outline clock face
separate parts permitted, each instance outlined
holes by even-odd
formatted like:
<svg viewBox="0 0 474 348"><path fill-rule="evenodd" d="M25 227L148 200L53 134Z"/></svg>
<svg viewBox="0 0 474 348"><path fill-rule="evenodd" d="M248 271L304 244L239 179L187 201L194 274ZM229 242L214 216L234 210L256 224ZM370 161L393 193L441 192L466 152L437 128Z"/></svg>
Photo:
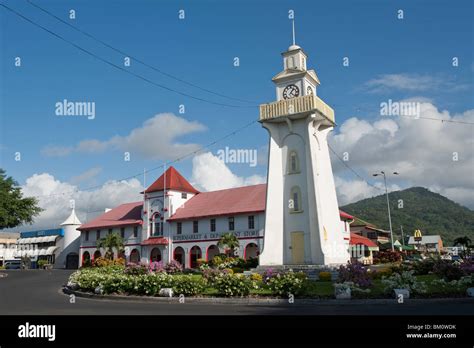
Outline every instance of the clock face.
<svg viewBox="0 0 474 348"><path fill-rule="evenodd" d="M284 90L283 91L283 98L285 99L289 99L300 96L299 95L299 90L297 86L293 84L289 84L291 85L286 86Z"/></svg>
<svg viewBox="0 0 474 348"><path fill-rule="evenodd" d="M313 90L309 85L307 88L307 95L313 95Z"/></svg>

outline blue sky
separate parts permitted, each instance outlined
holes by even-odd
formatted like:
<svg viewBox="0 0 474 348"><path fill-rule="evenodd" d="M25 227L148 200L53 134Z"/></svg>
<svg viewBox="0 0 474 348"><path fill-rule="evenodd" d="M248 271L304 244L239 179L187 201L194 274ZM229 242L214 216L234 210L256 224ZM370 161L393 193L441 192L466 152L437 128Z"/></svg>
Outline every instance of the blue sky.
<svg viewBox="0 0 474 348"><path fill-rule="evenodd" d="M456 115L473 108L473 3L469 1L383 1L375 0L353 1L106 1L61 1L31 0L49 11L117 48L179 78L226 95L252 101L258 104L275 100L271 77L282 70L281 54L291 43L291 23L288 18L288 9L294 9L296 16L296 41L308 54L310 67L316 70L322 83L318 91L319 96L335 109L339 126L352 117L371 122L376 121L381 100L423 97L440 109ZM133 61L129 70L174 89L217 102L245 106L237 108L219 106L191 99L160 89L91 57L0 7L1 49L1 166L22 184L34 174L48 173L64 183L92 168L102 168L95 176L76 183L82 188L129 176L161 164L160 158L142 158L133 154L130 162L123 162L123 151L109 149L101 153L74 152L65 156L46 156L42 150L48 146L71 147L86 139L106 141L116 136L126 136L156 114L171 113L203 125L208 129L182 135L175 141L204 145L258 118L258 107L209 94L166 77ZM115 64L122 65L123 56L82 35L22 0L2 2L25 16ZM224 147L262 149L268 142L267 134L258 123L214 146L213 151ZM59 117L54 114L55 103L63 100L96 102L96 116L93 121L82 117ZM385 92L372 88L368 81L382 81L388 74L408 79ZM228 165L239 176L265 175L267 166ZM186 176L191 177L192 163L189 159L175 166ZM411 88L410 79L425 81L425 85ZM76 10L76 20L67 19L70 8ZM17 55L23 60L20 68L13 66ZM179 104L185 104L186 114L178 115ZM185 9L185 20L178 20L179 9ZM350 67L342 66L343 57L350 57ZM397 19L397 9L404 10L404 20ZM233 67L233 57L240 57L240 67ZM452 57L459 57L459 67L452 67ZM13 160L17 150L23 155L20 162ZM351 174L341 173L342 177L349 178ZM160 173L149 173L154 179Z"/></svg>

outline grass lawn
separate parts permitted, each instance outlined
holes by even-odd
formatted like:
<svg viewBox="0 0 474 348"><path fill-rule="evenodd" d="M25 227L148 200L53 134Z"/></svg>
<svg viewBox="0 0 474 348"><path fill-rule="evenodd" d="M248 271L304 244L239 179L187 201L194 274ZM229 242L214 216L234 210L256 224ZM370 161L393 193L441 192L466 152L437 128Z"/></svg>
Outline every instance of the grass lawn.
<svg viewBox="0 0 474 348"><path fill-rule="evenodd" d="M303 291L303 295L300 297L311 298L330 298L334 296L334 289L332 281L318 281L308 280Z"/></svg>

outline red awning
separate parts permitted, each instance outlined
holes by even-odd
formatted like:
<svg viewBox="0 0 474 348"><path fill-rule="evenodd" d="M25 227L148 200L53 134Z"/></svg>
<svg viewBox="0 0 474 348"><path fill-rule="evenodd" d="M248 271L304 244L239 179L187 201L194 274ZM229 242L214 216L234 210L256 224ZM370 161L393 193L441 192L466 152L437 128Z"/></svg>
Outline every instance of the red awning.
<svg viewBox="0 0 474 348"><path fill-rule="evenodd" d="M342 219L349 220L354 220L354 217L351 215L343 211L339 210L340 216Z"/></svg>
<svg viewBox="0 0 474 348"><path fill-rule="evenodd" d="M364 245L368 247L377 247L377 244L371 240L367 238L354 233L350 233L350 245Z"/></svg>
<svg viewBox="0 0 474 348"><path fill-rule="evenodd" d="M142 242L141 245L168 245L169 243L168 239L164 237L150 237L150 238Z"/></svg>

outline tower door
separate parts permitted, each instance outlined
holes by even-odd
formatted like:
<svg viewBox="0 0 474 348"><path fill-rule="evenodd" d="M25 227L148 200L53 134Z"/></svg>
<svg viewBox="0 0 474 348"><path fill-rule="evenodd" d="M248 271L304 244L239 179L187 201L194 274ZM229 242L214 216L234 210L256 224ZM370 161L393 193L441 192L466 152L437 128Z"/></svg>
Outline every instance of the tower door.
<svg viewBox="0 0 474 348"><path fill-rule="evenodd" d="M292 259L292 263L295 264L304 264L304 233L302 232L292 232L291 235L291 241Z"/></svg>

